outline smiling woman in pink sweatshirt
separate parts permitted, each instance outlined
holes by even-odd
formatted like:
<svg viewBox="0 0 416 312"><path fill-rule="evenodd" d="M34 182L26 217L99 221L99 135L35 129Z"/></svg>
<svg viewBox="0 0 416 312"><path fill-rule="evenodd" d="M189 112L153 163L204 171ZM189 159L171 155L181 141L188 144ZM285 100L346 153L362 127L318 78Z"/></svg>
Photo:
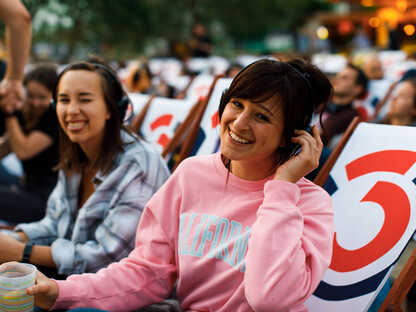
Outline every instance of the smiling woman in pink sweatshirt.
<svg viewBox="0 0 416 312"><path fill-rule="evenodd" d="M182 311L307 311L304 301L313 293L330 263L333 233L333 211L330 197L323 189L302 177L318 166L322 144L317 128L313 127L310 135L305 129L309 126L316 105L326 104L333 90L326 76L316 67L301 60L281 61L262 59L247 66L234 79L229 89L224 92L219 108L221 124L221 152L212 155L191 157L182 162L170 178L146 205L137 230L135 248L128 257L94 274L72 275L65 281L53 281L38 273L37 285L28 289L28 293L35 295L35 305L45 309L69 309L84 307L116 311L130 311L165 300L177 280L176 292ZM302 150L294 155L293 151L300 146Z"/></svg>

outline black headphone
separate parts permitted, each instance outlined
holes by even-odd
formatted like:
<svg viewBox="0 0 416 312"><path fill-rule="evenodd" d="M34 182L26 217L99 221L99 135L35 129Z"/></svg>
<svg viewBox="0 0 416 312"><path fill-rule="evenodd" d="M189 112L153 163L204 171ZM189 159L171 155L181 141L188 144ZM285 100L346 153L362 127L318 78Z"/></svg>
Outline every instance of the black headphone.
<svg viewBox="0 0 416 312"><path fill-rule="evenodd" d="M107 66L100 63L94 63L86 62L92 65L96 68L101 68L105 70L109 74L111 78L115 83L116 89L116 100L117 110L120 118L120 122L123 123L130 100L125 93L121 84L118 78L112 70ZM58 84L63 74L67 72L68 66L59 74L55 82L52 95L52 100L50 101L50 105L53 110L56 110L57 97L56 93Z"/></svg>

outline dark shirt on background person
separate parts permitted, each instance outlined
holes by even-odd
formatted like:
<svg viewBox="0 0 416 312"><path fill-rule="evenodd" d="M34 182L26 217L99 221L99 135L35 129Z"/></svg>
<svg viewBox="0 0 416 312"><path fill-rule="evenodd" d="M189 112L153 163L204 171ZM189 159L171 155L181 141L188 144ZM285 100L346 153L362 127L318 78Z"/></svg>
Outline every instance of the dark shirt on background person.
<svg viewBox="0 0 416 312"><path fill-rule="evenodd" d="M192 38L189 41L189 45L190 53L192 57L203 57L205 58L209 56L212 50L212 43L210 38L207 34L206 31L205 26L199 23L198 23L193 26Z"/></svg>
<svg viewBox="0 0 416 312"><path fill-rule="evenodd" d="M353 103L341 106L330 103L328 106L327 112L328 112L330 117L326 119L323 123L323 128L325 129L327 136L323 135L322 138L324 145L328 145L328 144L334 136L341 134L345 131L355 116L359 116L357 110L353 107Z"/></svg>
<svg viewBox="0 0 416 312"><path fill-rule="evenodd" d="M58 122L55 112L50 108L40 119L39 123L29 131L39 131L51 137L54 143L37 155L29 159L21 161L23 169L24 176L16 187L8 185L0 185L0 219L4 220L13 224L23 222L29 222L41 219L45 213L45 205L46 201L57 182L57 172L52 169L58 164L59 156ZM20 124L23 129L24 120L20 111L17 115ZM25 131L26 135L29 132Z"/></svg>

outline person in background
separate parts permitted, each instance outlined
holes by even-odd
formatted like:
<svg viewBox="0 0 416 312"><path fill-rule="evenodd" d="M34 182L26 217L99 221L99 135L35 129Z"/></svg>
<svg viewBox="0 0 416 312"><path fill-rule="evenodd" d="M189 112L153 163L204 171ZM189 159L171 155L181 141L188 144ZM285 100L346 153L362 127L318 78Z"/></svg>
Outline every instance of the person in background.
<svg viewBox="0 0 416 312"><path fill-rule="evenodd" d="M339 72L331 80L334 92L331 100L322 115L322 127L320 130L321 138L324 144L320 159L318 168L309 173L306 177L313 181L332 152L333 147L337 144L340 137L348 127L351 122L356 116L360 116L358 110L354 105L354 101L362 97L366 94L368 85L368 80L363 71L354 65L350 63ZM320 112L323 107L319 107L316 111Z"/></svg>
<svg viewBox="0 0 416 312"><path fill-rule="evenodd" d="M368 80L362 70L352 64L347 64L331 81L333 86L334 92L333 96L324 113L322 126L326 130L326 134L321 133L323 142L325 146L331 146L331 141L334 136L342 134L347 128L353 118L359 115L359 114L353 104L353 101L363 96L367 90Z"/></svg>
<svg viewBox="0 0 416 312"><path fill-rule="evenodd" d="M23 83L24 69L30 52L31 40L31 16L23 4L20 0L10 0L8 1L0 1L0 18L6 26L6 45L8 49L8 55L6 73L4 78L0 83L0 107L4 115L13 114L16 109L20 109L24 100Z"/></svg>
<svg viewBox="0 0 416 312"><path fill-rule="evenodd" d="M351 47L353 51L367 50L372 47L372 43L368 35L365 30L362 26L358 26L352 39L351 43L352 47Z"/></svg>
<svg viewBox="0 0 416 312"><path fill-rule="evenodd" d="M154 192L160 188L170 174L164 161L156 149L133 134L122 123L129 102L115 73L107 66L97 63L78 62L67 66L59 76L52 97L59 123L60 152L59 173L58 181L47 202L45 217L37 222L17 224L12 235L0 234L0 263L8 261L19 261L32 263L39 268L45 267L49 275L61 277L76 273L95 272L127 256L134 246L135 231L145 205Z"/></svg>
<svg viewBox="0 0 416 312"><path fill-rule="evenodd" d="M27 95L26 100L21 110L15 110L14 114L7 115L5 119L6 133L2 139L9 151L14 153L21 162L24 174L23 178L11 175L4 166L0 163L0 219L12 224L36 221L44 217L46 202L57 181L57 172L53 169L58 163L59 158L58 135L58 123L56 114L50 107L53 89L57 76L56 68L51 65L38 65L24 76L24 83Z"/></svg>
<svg viewBox="0 0 416 312"><path fill-rule="evenodd" d="M200 57L204 58L209 57L213 49L212 43L210 38L207 33L206 29L204 25L200 23L194 23L192 30L192 35L188 43L189 48L191 57Z"/></svg>
<svg viewBox="0 0 416 312"><path fill-rule="evenodd" d="M318 129L314 126L311 134L304 130L310 124L315 106L327 103L332 90L329 80L318 68L301 60L285 62L268 59L262 59L247 66L232 82L219 103L221 152L209 155L189 157L182 162L169 179L147 204L137 230L135 247L128 257L94 274L71 275L64 281L53 281L38 273L36 285L27 289L28 293L35 296L35 305L45 309L68 309L80 307L96 308L111 311L133 311L166 298L177 280L176 294L182 311L308 311L304 303L319 284L331 260L333 234L333 206L328 192L302 177L317 166L322 144ZM298 144L302 148L299 154L291 156Z"/></svg>
<svg viewBox="0 0 416 312"><path fill-rule="evenodd" d="M129 92L137 92L145 94L151 94L155 91L152 82L152 78L153 78L148 65L146 61L138 60L131 63L127 68L128 72L125 82L126 87Z"/></svg>
<svg viewBox="0 0 416 312"><path fill-rule="evenodd" d="M383 79L384 73L381 60L376 52L372 52L365 54L362 65L361 67L363 72L366 76L368 80L376 80Z"/></svg>
<svg viewBox="0 0 416 312"><path fill-rule="evenodd" d="M124 82L126 87L129 92L139 92L139 93L171 98L173 97L173 88L168 84L164 80L161 76L156 77L152 75L150 70L148 61L144 60L139 60L131 63L127 68L128 74Z"/></svg>
<svg viewBox="0 0 416 312"><path fill-rule="evenodd" d="M408 78L401 81L396 87L397 89L393 98L390 105L389 110L386 116L380 123L395 125L399 125L406 126L410 125L412 126L416 126L416 78Z"/></svg>
<svg viewBox="0 0 416 312"><path fill-rule="evenodd" d="M233 78L245 67L237 63L232 63L228 68L226 71L225 76L227 78Z"/></svg>

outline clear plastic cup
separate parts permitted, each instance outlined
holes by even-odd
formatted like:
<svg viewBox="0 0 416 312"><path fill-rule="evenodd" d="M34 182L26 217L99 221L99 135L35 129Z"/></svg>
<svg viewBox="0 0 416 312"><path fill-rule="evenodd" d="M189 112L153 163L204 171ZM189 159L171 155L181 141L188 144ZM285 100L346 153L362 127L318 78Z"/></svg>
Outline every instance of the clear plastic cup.
<svg viewBox="0 0 416 312"><path fill-rule="evenodd" d="M4 312L13 311L28 312L33 311L34 303L34 296L27 295L26 290L28 287L35 284L36 267L30 264L14 262L10 263L5 263L0 266L0 311Z"/></svg>

